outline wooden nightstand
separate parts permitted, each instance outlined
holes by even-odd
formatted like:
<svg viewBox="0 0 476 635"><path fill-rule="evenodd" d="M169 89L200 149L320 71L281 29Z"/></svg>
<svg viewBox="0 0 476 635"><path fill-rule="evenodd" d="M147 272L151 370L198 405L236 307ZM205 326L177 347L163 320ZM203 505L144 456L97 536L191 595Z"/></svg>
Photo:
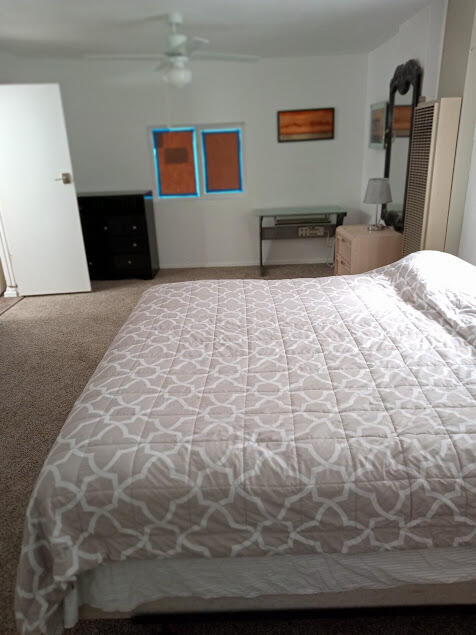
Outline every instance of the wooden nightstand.
<svg viewBox="0 0 476 635"><path fill-rule="evenodd" d="M367 225L342 225L336 229L335 270L335 275L354 274L363 273L396 261L402 257L403 235L392 228L388 227L380 231L368 231Z"/></svg>

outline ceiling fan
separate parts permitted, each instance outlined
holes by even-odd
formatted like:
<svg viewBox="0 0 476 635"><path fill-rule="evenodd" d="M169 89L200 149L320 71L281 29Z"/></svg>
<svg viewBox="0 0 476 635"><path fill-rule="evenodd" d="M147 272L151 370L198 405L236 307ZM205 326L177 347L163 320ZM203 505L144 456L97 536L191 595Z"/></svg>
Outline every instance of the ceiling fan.
<svg viewBox="0 0 476 635"><path fill-rule="evenodd" d="M225 61L244 62L255 62L259 60L259 56L249 55L217 53L204 51L202 49L211 43L208 39L200 37L190 37L178 31L183 22L183 15L177 11L168 14L153 16L139 22L143 23L151 21L167 21L170 29L164 53L148 54L88 54L85 58L97 60L161 61L154 71L164 71L161 78L175 87L180 88L191 82L192 73L188 63L192 60Z"/></svg>

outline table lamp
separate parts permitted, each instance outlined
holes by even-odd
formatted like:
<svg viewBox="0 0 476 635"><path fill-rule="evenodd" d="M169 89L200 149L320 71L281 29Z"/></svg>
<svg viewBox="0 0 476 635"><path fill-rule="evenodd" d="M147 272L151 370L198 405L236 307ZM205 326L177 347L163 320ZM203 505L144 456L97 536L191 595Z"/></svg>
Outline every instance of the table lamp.
<svg viewBox="0 0 476 635"><path fill-rule="evenodd" d="M376 231L384 229L386 225L382 225L378 206L384 203L388 203L392 201L391 190L388 178L370 178L367 187L363 203L373 204L372 203L376 204L376 211L375 224L368 224L368 231Z"/></svg>

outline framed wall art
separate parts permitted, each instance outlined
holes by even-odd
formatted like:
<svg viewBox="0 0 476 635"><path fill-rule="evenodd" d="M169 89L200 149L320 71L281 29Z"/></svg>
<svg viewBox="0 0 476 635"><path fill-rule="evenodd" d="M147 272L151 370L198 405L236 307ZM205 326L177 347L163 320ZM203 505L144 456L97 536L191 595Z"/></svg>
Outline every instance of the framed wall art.
<svg viewBox="0 0 476 635"><path fill-rule="evenodd" d="M369 145L370 148L379 149L384 149L385 145L385 134L387 114L387 102L377 102L379 103L372 104L370 110L370 122Z"/></svg>
<svg viewBox="0 0 476 635"><path fill-rule="evenodd" d="M278 135L277 133L278 142L308 141L317 140L326 140L334 138L335 108L321 108L278 111L277 117Z"/></svg>

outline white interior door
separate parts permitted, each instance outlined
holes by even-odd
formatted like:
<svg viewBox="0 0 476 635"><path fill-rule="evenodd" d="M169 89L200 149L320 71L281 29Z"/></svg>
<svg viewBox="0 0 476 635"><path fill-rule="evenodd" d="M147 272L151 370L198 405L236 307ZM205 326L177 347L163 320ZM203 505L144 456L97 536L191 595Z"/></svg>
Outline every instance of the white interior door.
<svg viewBox="0 0 476 635"><path fill-rule="evenodd" d="M73 175L59 87L55 84L0 85L0 209L6 246L10 256L13 272L20 295L31 295L91 291L74 183L64 183L61 177L63 173Z"/></svg>

